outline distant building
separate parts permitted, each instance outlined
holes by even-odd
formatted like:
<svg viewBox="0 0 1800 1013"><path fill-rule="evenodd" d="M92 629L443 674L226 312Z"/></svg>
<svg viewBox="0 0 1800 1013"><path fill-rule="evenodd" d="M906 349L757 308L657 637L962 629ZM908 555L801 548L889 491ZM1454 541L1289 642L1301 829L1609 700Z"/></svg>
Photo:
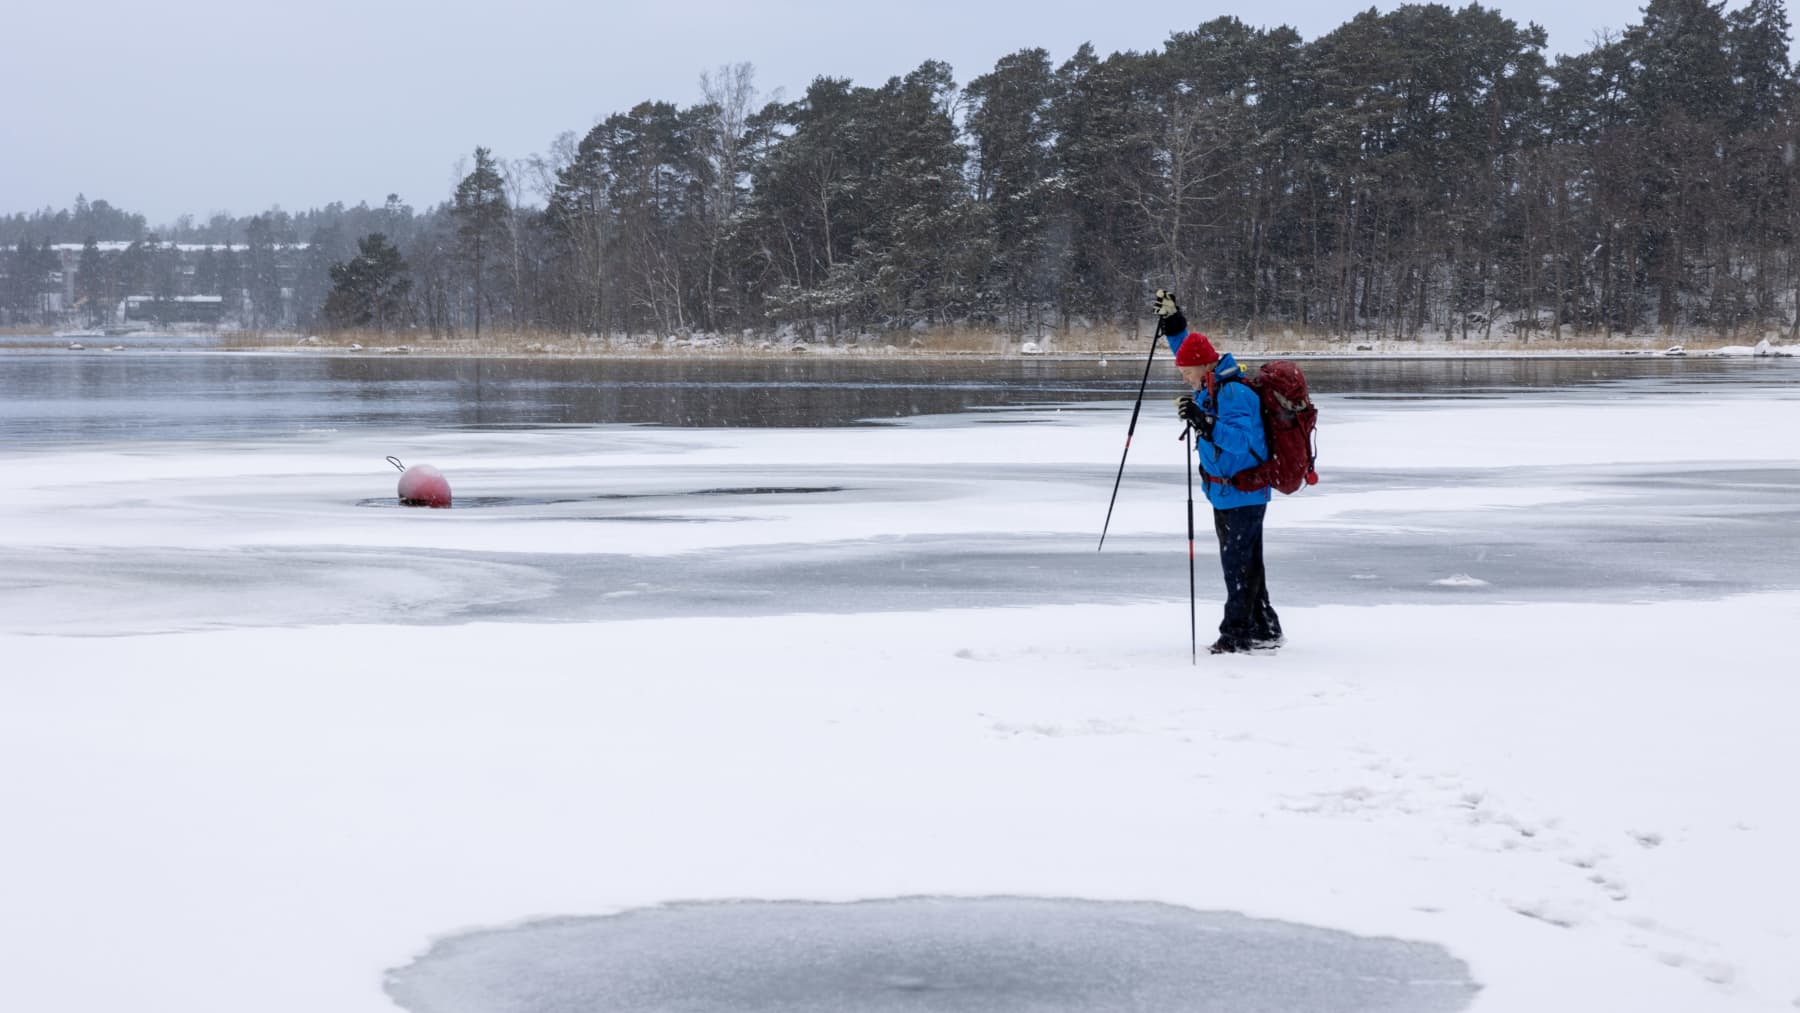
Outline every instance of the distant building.
<svg viewBox="0 0 1800 1013"><path fill-rule="evenodd" d="M165 299L151 296L133 295L123 300L118 314L124 322L151 322L160 324L181 323L219 324L224 318L225 298L217 295L178 296Z"/></svg>

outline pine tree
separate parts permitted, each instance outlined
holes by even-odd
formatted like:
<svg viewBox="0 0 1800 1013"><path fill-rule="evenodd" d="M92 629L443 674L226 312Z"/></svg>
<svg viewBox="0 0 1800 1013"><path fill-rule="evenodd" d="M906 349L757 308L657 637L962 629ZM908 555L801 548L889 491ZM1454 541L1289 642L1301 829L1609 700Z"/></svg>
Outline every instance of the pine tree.
<svg viewBox="0 0 1800 1013"><path fill-rule="evenodd" d="M642 103L625 114L614 115L601 123L601 151L606 169L606 188L617 222L618 263L627 282L630 309L647 313L653 327L663 335L687 328L695 281L704 278L703 272L688 270L687 265L703 246L698 210L706 184L694 140L701 111L682 112L667 102Z"/></svg>
<svg viewBox="0 0 1800 1013"><path fill-rule="evenodd" d="M876 121L882 126L874 141L879 156L870 188L867 225L854 246L881 314L894 323L954 318L974 303L976 265L985 258L986 225L973 229L975 210L961 174L966 156L949 110L955 89L949 66L930 60L903 78L891 79L875 98Z"/></svg>
<svg viewBox="0 0 1800 1013"><path fill-rule="evenodd" d="M752 175L753 187L744 227L745 257L764 294L766 316L774 323L801 323L814 332L822 322L831 334L848 320L861 320L872 312L872 297L863 287L853 253L870 220L871 185L882 150L873 92L840 79L818 78L798 102L770 104L746 124L752 136L766 139L763 156Z"/></svg>
<svg viewBox="0 0 1800 1013"><path fill-rule="evenodd" d="M474 334L479 339L483 309L490 286L486 284L493 263L509 238L507 227L510 211L503 182L488 148L478 147L474 150L475 166L456 186L451 214L456 223L459 249L473 286Z"/></svg>
<svg viewBox="0 0 1800 1013"><path fill-rule="evenodd" d="M1052 224L1067 251L1057 293L1064 314L1138 317L1150 276L1149 256L1153 246L1141 209L1133 208L1133 200L1150 189L1149 177L1155 172L1147 91L1150 62L1136 53L1116 54L1102 61L1086 43L1056 71L1057 90L1050 111L1059 181Z"/></svg>
<svg viewBox="0 0 1800 1013"><path fill-rule="evenodd" d="M1734 98L1731 125L1734 132L1765 129L1774 126L1788 105L1794 89L1792 70L1788 59L1791 31L1783 0L1751 0L1746 5L1726 15L1726 38Z"/></svg>
<svg viewBox="0 0 1800 1013"><path fill-rule="evenodd" d="M595 332L605 329L610 305L606 256L612 229L612 213L608 199L608 172L604 153L605 131L597 126L581 139L574 158L557 172L557 182L546 203L545 218L552 239L556 281L552 290L559 303L557 317L576 330Z"/></svg>
<svg viewBox="0 0 1800 1013"><path fill-rule="evenodd" d="M1014 315L1015 327L1027 327L1054 299L1058 267L1050 214L1059 182L1055 175L1050 117L1056 84L1047 52L1032 48L1002 58L991 73L974 79L965 90L970 102L966 125L973 142L975 198L985 205L991 226L993 257L991 286L999 310Z"/></svg>
<svg viewBox="0 0 1800 1013"><path fill-rule="evenodd" d="M402 314L412 285L407 266L398 248L392 245L382 233L377 232L358 239L358 254L348 261L333 263L328 270L333 288L324 304L325 317L336 327L375 325L377 333L384 333L387 326L398 321Z"/></svg>

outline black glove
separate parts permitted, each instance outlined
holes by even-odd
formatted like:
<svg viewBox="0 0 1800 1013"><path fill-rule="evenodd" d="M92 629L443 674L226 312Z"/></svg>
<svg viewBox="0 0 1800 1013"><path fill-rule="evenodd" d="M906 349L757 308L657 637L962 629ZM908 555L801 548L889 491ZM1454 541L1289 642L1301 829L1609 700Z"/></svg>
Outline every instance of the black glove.
<svg viewBox="0 0 1800 1013"><path fill-rule="evenodd" d="M1162 289L1157 289L1153 303L1153 310L1159 317L1158 331L1159 335L1176 336L1187 332L1188 324L1175 298L1174 294Z"/></svg>
<svg viewBox="0 0 1800 1013"><path fill-rule="evenodd" d="M1202 423L1205 416L1192 394L1183 395L1176 399L1176 406L1178 417L1191 426L1198 428Z"/></svg>
<svg viewBox="0 0 1800 1013"><path fill-rule="evenodd" d="M1181 396L1176 400L1177 414L1187 424L1198 432L1201 438L1210 443L1217 417L1206 414L1191 394Z"/></svg>

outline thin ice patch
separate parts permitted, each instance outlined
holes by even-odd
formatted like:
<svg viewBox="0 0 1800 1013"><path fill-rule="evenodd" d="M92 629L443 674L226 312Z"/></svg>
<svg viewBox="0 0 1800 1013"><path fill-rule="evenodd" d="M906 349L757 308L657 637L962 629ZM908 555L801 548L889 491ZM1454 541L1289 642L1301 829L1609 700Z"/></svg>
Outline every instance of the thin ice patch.
<svg viewBox="0 0 1800 1013"><path fill-rule="evenodd" d="M923 897L841 904L748 901L680 904L601 917L560 919L443 939L415 962L387 974L388 995L411 1013L574 1013L651 1010L911 1013L1185 1010L1194 1013L1232 1013L1252 1009L1313 1013L1450 1013L1466 1009L1478 990L1465 964L1439 946L1151 903L998 897L964 898Z"/></svg>

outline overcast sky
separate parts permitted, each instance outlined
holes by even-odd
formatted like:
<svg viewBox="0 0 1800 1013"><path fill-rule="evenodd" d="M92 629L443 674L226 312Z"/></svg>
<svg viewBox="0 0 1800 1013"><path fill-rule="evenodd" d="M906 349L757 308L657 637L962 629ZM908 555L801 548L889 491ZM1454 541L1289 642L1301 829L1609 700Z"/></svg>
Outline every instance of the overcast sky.
<svg viewBox="0 0 1800 1013"><path fill-rule="evenodd" d="M1159 48L1166 36L1226 13L1258 26L1291 25L1312 40L1368 5L1302 0L1235 0L1220 6L1129 0L1002 2L899 0L878 4L813 0L519 0L479 4L460 0L315 0L277 5L247 0L93 0L80 6L7 2L5 76L17 82L0 125L0 213L69 206L79 191L167 224L181 214L252 213L277 205L295 211L336 201L377 205L392 191L419 209L447 199L455 165L479 143L506 160L544 151L561 131L584 132L599 119L649 98L694 104L701 72L727 63L751 62L764 99L777 88L794 98L819 74L875 85L930 58L950 63L960 84L991 69L999 56L1041 46L1060 64L1085 40L1106 53ZM1637 0L1510 0L1493 5L1517 22L1534 21L1548 29L1551 53L1580 51L1600 29L1618 30L1641 19Z"/></svg>

